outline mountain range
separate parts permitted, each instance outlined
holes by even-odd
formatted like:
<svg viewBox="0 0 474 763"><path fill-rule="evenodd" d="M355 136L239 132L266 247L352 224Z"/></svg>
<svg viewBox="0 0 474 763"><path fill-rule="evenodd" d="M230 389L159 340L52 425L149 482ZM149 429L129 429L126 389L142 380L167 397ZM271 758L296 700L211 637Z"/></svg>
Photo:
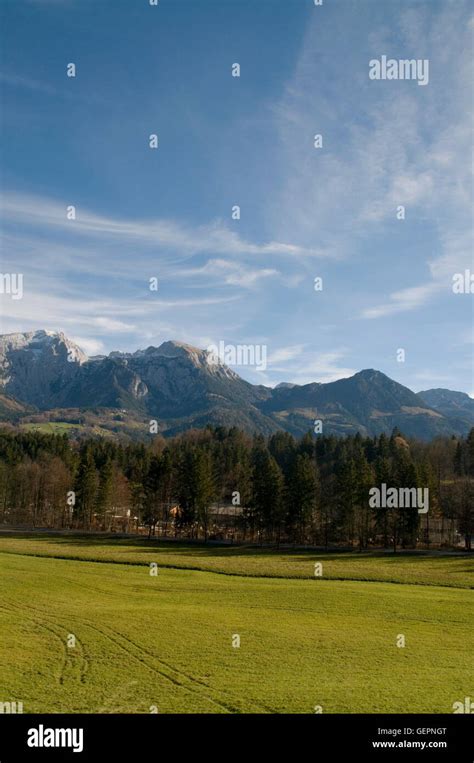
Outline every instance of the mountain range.
<svg viewBox="0 0 474 763"><path fill-rule="evenodd" d="M147 439L151 420L156 421L160 433L169 436L189 428L199 428L208 425L236 426L247 431L266 434L283 429L298 437L313 428L315 420L321 420L324 434L346 435L357 432L371 436L399 428L405 435L427 440L439 435L465 435L474 424L474 400L464 393L443 389L431 389L417 394L377 370L363 370L351 377L328 383L293 384L283 383L274 388L248 383L206 351L183 343L171 341L131 353L113 352L106 356L89 357L62 332L40 331L0 335L0 420L26 428L68 431L74 436L92 434Z"/></svg>

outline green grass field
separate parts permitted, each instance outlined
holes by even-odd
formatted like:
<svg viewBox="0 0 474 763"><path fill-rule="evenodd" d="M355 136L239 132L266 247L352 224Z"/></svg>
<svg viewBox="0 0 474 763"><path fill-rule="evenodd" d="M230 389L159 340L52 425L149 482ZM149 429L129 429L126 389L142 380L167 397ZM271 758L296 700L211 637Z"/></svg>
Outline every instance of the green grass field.
<svg viewBox="0 0 474 763"><path fill-rule="evenodd" d="M188 546L74 537L0 536L0 701L23 701L24 712L148 712L211 713L314 713L317 705L325 712L451 713L453 703L473 694L473 562L467 555L398 555L291 553L238 548ZM323 562L323 578L314 578L314 562ZM149 563L158 563L158 574L151 577ZM399 634L405 635L405 648L395 645ZM240 648L231 646L234 634L240 635ZM75 636L75 648L67 645L69 635Z"/></svg>

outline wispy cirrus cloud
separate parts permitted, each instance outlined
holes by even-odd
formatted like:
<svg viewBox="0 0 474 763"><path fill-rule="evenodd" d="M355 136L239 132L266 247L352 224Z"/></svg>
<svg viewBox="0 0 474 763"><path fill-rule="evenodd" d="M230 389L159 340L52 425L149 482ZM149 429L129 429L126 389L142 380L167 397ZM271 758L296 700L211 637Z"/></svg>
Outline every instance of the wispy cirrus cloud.
<svg viewBox="0 0 474 763"><path fill-rule="evenodd" d="M17 75L9 74L4 72L0 72L0 82L10 86L24 88L28 90L38 92L42 94L53 95L57 94L57 91L54 87L47 83L39 81L33 78L28 78Z"/></svg>
<svg viewBox="0 0 474 763"><path fill-rule="evenodd" d="M310 21L294 75L273 110L280 137L282 162L286 178L271 216L279 236L292 229L296 243L306 247L311 241L343 262L369 256L376 246L377 267L383 266L385 245L397 235L393 227L398 206L405 206L407 222L397 225L423 224L435 247L428 255L422 246L427 282L414 282L415 267L406 266L404 286L397 273L398 288L378 295L380 301L361 310L359 316L372 319L408 312L427 305L448 286L453 273L470 265L473 245L472 224L472 170L465 157L471 154L472 130L472 83L474 79L470 30L465 23L469 5L463 1L445 4L434 14L425 7L401 10L393 29L377 27L368 32L366 53L363 42L344 56L328 57L324 44L324 28L319 17ZM386 52L398 58L398 50L414 51L413 57L432 57L432 80L422 93L412 82L368 82L368 59ZM323 56L326 80L337 83L337 100L332 88L316 88L314 78ZM315 133L323 135L323 148L315 150L311 142ZM349 24L353 11L349 3L341 12ZM448 273L444 265L448 259L453 266ZM461 237L466 245L452 244Z"/></svg>
<svg viewBox="0 0 474 763"><path fill-rule="evenodd" d="M67 219L67 208L74 204L70 199L61 204L56 200L14 193L4 193L1 206L1 212L4 223L20 223L27 226L65 232L71 235L106 238L127 239L159 248L178 250L188 255L200 253L233 255L323 256L319 249L304 247L280 241L271 241L264 243L256 243L243 239L237 232L230 230L220 219L200 226L193 227L171 220L156 219L152 220L117 219L93 213L79 206L75 207L75 219Z"/></svg>
<svg viewBox="0 0 474 763"><path fill-rule="evenodd" d="M452 294L453 276L472 266L473 236L469 229L460 233L448 231L444 236L439 236L443 253L439 256L428 262L428 273L426 283L405 288L391 293L386 301L378 305L365 309L362 314L363 318L373 319L413 310L427 304L432 298L441 293Z"/></svg>
<svg viewBox="0 0 474 763"><path fill-rule="evenodd" d="M362 314L362 318L374 319L416 309L424 304L441 289L440 285L436 283L428 283L419 286L415 286L400 290L390 294L388 300L382 304L365 309Z"/></svg>
<svg viewBox="0 0 474 763"><path fill-rule="evenodd" d="M268 364L275 367L279 364L294 360L294 359L302 355L306 345L300 344L280 348L272 352L268 359Z"/></svg>
<svg viewBox="0 0 474 763"><path fill-rule="evenodd" d="M196 268L184 268L174 274L182 278L206 278L206 282L211 278L218 279L227 285L248 288L253 288L263 279L281 275L279 271L273 268L257 268L247 266L243 263L221 259L210 259L203 266Z"/></svg>
<svg viewBox="0 0 474 763"><path fill-rule="evenodd" d="M347 355L347 348L337 348L326 352L311 352L309 349L305 354L301 356L297 364L292 360L289 370L288 381L299 384L306 384L314 382L326 383L354 375L358 369L344 365L342 362Z"/></svg>
<svg viewBox="0 0 474 763"><path fill-rule="evenodd" d="M357 371L353 368L346 366L341 363L347 354L347 348L339 348L329 351L314 351L310 345L299 344L280 348L270 351L267 361L269 373L281 376L288 382L301 385L316 382L324 383L351 376Z"/></svg>

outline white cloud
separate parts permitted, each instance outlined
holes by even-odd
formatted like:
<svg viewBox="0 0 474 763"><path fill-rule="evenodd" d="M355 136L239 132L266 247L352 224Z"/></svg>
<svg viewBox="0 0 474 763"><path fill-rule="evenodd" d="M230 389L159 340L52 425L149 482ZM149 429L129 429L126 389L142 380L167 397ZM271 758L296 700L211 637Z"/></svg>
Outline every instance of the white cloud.
<svg viewBox="0 0 474 763"><path fill-rule="evenodd" d="M230 261L221 259L212 259L200 268L184 269L175 273L180 277L198 277L203 276L207 278L212 277L223 281L225 284L250 288L254 287L259 280L279 275L279 271L271 268L251 268L246 266L241 262Z"/></svg>
<svg viewBox="0 0 474 763"><path fill-rule="evenodd" d="M439 291L441 285L434 283L426 283L428 284L411 287L390 294L388 302L366 309L362 312L362 317L372 319L395 314L420 307L425 304L433 295Z"/></svg>
<svg viewBox="0 0 474 763"><path fill-rule="evenodd" d="M463 232L449 231L440 236L440 242L443 252L440 256L429 261L429 273L426 283L400 290L390 294L387 301L379 305L363 310L362 317L372 319L416 309L426 304L435 296L443 291L452 293L453 276L456 274L472 267L472 252L473 238L471 232L468 230Z"/></svg>
<svg viewBox="0 0 474 763"><path fill-rule="evenodd" d="M38 279L33 290L26 279L23 298L19 300L4 298L2 302L2 333L42 329L57 331L62 330L68 335L79 336L84 340L82 345L89 353L85 343L98 342L103 346L106 338L116 344L119 336L123 350L142 344L144 338L176 339L193 343L197 326L207 321L212 324L213 318L209 308L234 302L240 297L234 295L210 297L206 296L200 299L163 299L159 293L153 295L148 291L136 296L104 297L88 295L79 285L74 289L68 284L63 284L60 278L54 276L50 279ZM94 346L93 352L102 351Z"/></svg>
<svg viewBox="0 0 474 763"><path fill-rule="evenodd" d="M310 22L295 72L274 112L281 139L282 172L288 178L271 218L280 236L291 230L295 241L302 246L314 245L336 258L355 258L360 250L367 257L376 240L383 248L383 235L393 237L393 225L398 205L406 206L407 219L424 224L428 234L439 242L439 252L427 259L427 283L411 283L408 269L406 288L399 288L363 312L364 317L377 318L411 310L427 304L446 286L450 268L455 272L468 266L472 248L472 176L469 160L472 138L472 85L473 77L470 33L465 30L466 3L446 3L437 13L426 13L426 9L408 9L399 15L399 29L391 30L379 28L369 31L371 45L385 53L399 36L408 49L415 48L420 56L431 52L436 65L428 88L371 87L357 48L348 52L345 59L329 58L321 40L320 19ZM314 87L313 78L323 55L338 89L338 100ZM312 137L315 132L323 132L323 150L313 150ZM463 246L458 246L454 239L464 240ZM383 267L382 256L377 267Z"/></svg>
<svg viewBox="0 0 474 763"><path fill-rule="evenodd" d="M338 363L344 356L345 352L342 350L335 350L329 352L319 353L305 365L301 365L299 369L292 376L291 381L296 381L300 384L305 383L318 382L325 383L352 376L356 372L355 368L342 366Z"/></svg>
<svg viewBox="0 0 474 763"><path fill-rule="evenodd" d="M99 340L94 339L85 337L74 336L69 337L85 352L86 355L90 356L95 355L102 354L104 350L103 342Z"/></svg>
<svg viewBox="0 0 474 763"><path fill-rule="evenodd" d="M16 75L9 74L4 72L0 72L0 81L10 86L23 88L44 94L54 95L58 92L50 85L31 78L27 78Z"/></svg>
<svg viewBox="0 0 474 763"><path fill-rule="evenodd" d="M136 328L133 324L125 323L124 321L118 320L113 319L105 317L99 317L92 319L92 323L100 329L108 333L119 332L130 332Z"/></svg>
<svg viewBox="0 0 474 763"><path fill-rule="evenodd" d="M67 219L67 208L75 203L71 198L61 203L55 200L13 193L4 193L1 207L4 223L12 222L30 226L65 232L69 235L79 235L120 240L127 239L158 248L173 249L191 256L200 252L233 255L323 256L320 250L299 246L279 241L271 241L261 244L251 242L241 238L236 232L230 230L220 219L198 227L186 226L171 220L130 220L101 216L87 210L78 205L75 210L76 220Z"/></svg>
<svg viewBox="0 0 474 763"><path fill-rule="evenodd" d="M300 345L295 345L281 348L271 353L268 359L268 364L271 366L279 363L286 362L292 360L301 355L304 350L304 345L298 344Z"/></svg>
<svg viewBox="0 0 474 763"><path fill-rule="evenodd" d="M278 372L280 377L285 381L301 385L317 382L325 383L352 376L356 373L355 369L339 364L346 353L344 347L325 352L315 352L300 345L292 347L283 348L270 355L268 372L273 373ZM277 366L275 357L282 365Z"/></svg>

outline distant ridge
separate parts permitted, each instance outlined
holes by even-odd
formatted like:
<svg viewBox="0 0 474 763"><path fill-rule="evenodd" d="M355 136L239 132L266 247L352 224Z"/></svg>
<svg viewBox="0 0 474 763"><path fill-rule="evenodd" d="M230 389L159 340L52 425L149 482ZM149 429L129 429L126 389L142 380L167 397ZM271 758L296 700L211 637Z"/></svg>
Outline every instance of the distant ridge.
<svg viewBox="0 0 474 763"><path fill-rule="evenodd" d="M109 355L90 358L63 332L40 331L0 335L0 419L11 422L30 417L33 409L42 413L42 419L59 421L66 416L78 418L77 411L93 413L97 427L114 419L127 422L133 436L147 433L146 422L155 418L159 423L159 431L166 435L208 425L234 426L247 431L265 434L280 430L300 435L312 430L316 419L322 420L324 433L339 435L359 433L370 436L391 432L396 426L406 435L428 440L438 435L464 435L474 423L474 401L463 393L446 390L428 390L418 395L375 369L362 370L351 377L328 383L295 384L283 383L274 388L250 384L206 351L181 342L170 341L131 353L113 352Z"/></svg>

